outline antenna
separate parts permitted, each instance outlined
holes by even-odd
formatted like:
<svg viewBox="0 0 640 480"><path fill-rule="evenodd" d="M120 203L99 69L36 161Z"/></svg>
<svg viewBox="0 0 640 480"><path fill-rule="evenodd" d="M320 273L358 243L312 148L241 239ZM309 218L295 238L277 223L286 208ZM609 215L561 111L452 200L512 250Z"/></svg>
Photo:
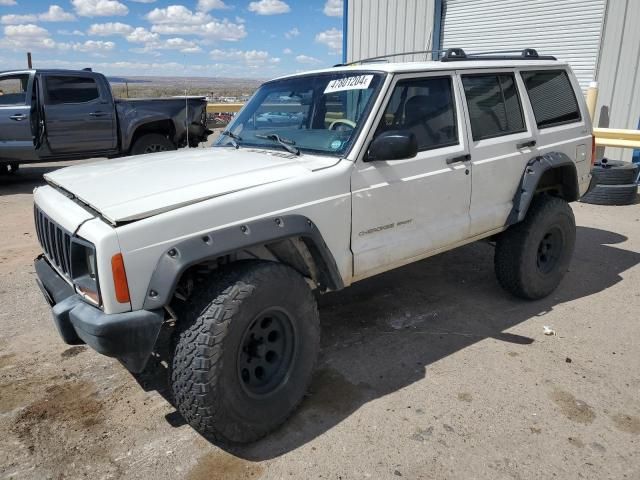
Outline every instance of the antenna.
<svg viewBox="0 0 640 480"><path fill-rule="evenodd" d="M187 94L187 88L186 65L186 54L183 54L183 66L184 84L185 106L185 120L186 138L187 148L191 147L190 146L189 139L189 115L188 108L189 104Z"/></svg>

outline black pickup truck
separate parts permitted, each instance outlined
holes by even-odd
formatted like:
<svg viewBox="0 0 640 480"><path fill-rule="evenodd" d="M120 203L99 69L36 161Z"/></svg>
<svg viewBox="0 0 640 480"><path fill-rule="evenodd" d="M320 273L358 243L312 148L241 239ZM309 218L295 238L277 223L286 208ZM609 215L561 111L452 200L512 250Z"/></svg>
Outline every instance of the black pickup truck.
<svg viewBox="0 0 640 480"><path fill-rule="evenodd" d="M18 164L99 157L113 157L155 152L187 146L195 147L211 133L206 124L206 99L198 97L178 97L174 98L121 100L113 97L110 86L104 75L87 70L36 70L0 72L0 173L16 172Z"/></svg>

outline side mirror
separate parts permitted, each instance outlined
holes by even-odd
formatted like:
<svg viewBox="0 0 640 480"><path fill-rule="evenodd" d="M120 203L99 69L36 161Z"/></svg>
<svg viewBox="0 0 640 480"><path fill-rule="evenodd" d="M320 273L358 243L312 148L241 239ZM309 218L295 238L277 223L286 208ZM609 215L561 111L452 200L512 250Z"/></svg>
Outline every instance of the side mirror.
<svg viewBox="0 0 640 480"><path fill-rule="evenodd" d="M416 156L418 152L418 147L417 140L414 133L406 130L387 131L382 133L371 142L367 154L366 161L392 160L396 160L412 158Z"/></svg>

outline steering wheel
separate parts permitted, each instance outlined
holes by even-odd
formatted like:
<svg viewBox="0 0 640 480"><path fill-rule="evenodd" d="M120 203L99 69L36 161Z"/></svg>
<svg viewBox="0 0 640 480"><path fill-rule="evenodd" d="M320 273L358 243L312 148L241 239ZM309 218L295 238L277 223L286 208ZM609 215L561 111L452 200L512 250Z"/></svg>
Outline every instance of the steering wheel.
<svg viewBox="0 0 640 480"><path fill-rule="evenodd" d="M333 128L340 124L343 124L348 126L352 128L350 129L355 129L356 127L356 123L350 120L346 119L340 119L333 121L329 126L329 130L336 130L336 128Z"/></svg>

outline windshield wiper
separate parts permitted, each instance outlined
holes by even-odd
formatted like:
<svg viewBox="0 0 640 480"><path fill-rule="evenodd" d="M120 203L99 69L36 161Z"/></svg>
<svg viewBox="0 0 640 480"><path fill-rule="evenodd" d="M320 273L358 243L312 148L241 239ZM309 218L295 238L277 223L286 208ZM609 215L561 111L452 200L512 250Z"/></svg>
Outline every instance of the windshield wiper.
<svg viewBox="0 0 640 480"><path fill-rule="evenodd" d="M238 135L230 131L226 130L222 132L221 131L221 135L228 136L231 140L231 145L237 149L239 149L239 144L237 143L243 139Z"/></svg>
<svg viewBox="0 0 640 480"><path fill-rule="evenodd" d="M258 138L268 139L278 143L286 150L291 153L296 155L300 155L300 151L298 148L294 147L295 143L294 141L289 139L283 138L276 134L268 134L266 135L258 134L253 135Z"/></svg>

